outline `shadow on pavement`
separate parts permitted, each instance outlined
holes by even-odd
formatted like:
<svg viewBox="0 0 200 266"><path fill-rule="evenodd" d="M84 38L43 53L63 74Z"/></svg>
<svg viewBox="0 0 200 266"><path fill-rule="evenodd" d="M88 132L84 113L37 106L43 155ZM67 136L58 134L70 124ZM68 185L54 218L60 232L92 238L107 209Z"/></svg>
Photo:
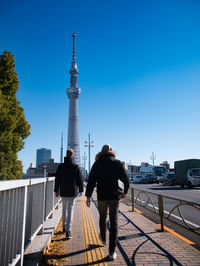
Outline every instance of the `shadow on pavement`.
<svg viewBox="0 0 200 266"><path fill-rule="evenodd" d="M49 259L47 258L54 259L60 259L70 257L81 254L83 253L91 250L94 249L95 249L103 246L99 245L89 245L87 249L79 250L78 251L65 254L61 255L44 255L44 259Z"/></svg>
<svg viewBox="0 0 200 266"><path fill-rule="evenodd" d="M131 261L129 259L121 244L120 245L120 241L118 241L117 245L119 249L127 264L128 265L136 265L135 260L136 255L141 254L145 254L148 256L149 253L147 252L138 252L141 247L147 242L149 241L159 249L162 253L158 253L157 255L166 257L168 259L169 263L169 265L173 265L175 264L179 266L182 266L182 264L172 255L148 235L153 233L149 233L147 234L135 224L124 214L120 211L118 212L131 224L140 232L138 235L140 237L145 237L146 239L137 247L132 256ZM157 233L156 231L155 233ZM122 239L121 241L123 241Z"/></svg>
<svg viewBox="0 0 200 266"><path fill-rule="evenodd" d="M107 262L110 262L110 259L109 261L108 256L106 256L106 257L100 260L94 261L90 263L78 264L77 266L89 265L93 265Z"/></svg>
<svg viewBox="0 0 200 266"><path fill-rule="evenodd" d="M133 254L131 258L131 261L129 258L120 242L126 239L124 235L124 237L119 237L118 239L117 246L126 263L126 265L131 265L135 266L136 265L135 260L136 255L139 254L146 254L147 257L149 253L147 251L146 253L142 252L138 252L139 250L146 242L151 241L153 245L154 245L163 253L158 253L159 256L163 256L167 258L170 266L173 265L182 266L182 264L172 255L164 248L160 245L148 235L154 233L160 233L158 232L152 232L147 234L128 218L124 213L119 210L119 214L120 214L126 219L126 223L124 225L130 224L137 229L140 233L133 237L136 237L134 238L140 237L144 237L146 238L136 249ZM98 209L97 203L98 202L94 201L93 202L97 209ZM107 227L109 231L110 229L109 222L107 222ZM87 264L84 264L84 265L88 265ZM92 264L88 264L89 265L91 265Z"/></svg>

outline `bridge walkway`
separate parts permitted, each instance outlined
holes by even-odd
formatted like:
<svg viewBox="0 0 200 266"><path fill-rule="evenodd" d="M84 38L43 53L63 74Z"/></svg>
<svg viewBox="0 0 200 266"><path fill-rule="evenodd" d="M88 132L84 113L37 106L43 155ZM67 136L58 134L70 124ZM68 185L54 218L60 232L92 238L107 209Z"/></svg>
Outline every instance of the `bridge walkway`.
<svg viewBox="0 0 200 266"><path fill-rule="evenodd" d="M161 233L159 226L143 216L138 210L132 212L130 207L122 202L120 202L119 214L118 237L118 241L116 250L117 254L117 259L112 262L107 261L106 257L108 254L108 246L102 246L98 236L99 232L97 202L95 196L91 203L91 207L87 209L85 202L86 198L83 196L77 199L75 207L72 231L72 239L67 240L62 232L62 226L61 222L56 231L48 251L46 251L42 259L41 265L126 265L160 265L164 266L171 265L189 265L200 266L200 251L193 247L191 242L183 238L181 239L167 231ZM108 240L109 226L109 222L107 222L108 227L107 234L107 238Z"/></svg>

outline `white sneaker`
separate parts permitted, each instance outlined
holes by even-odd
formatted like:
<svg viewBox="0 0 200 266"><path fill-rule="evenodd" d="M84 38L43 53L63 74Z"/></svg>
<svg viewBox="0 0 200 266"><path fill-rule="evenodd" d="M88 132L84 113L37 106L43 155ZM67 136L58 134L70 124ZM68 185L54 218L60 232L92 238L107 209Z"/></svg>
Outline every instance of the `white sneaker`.
<svg viewBox="0 0 200 266"><path fill-rule="evenodd" d="M102 243L104 246L107 245L107 242L102 240L101 235L99 232L99 238Z"/></svg>
<svg viewBox="0 0 200 266"><path fill-rule="evenodd" d="M112 261L116 259L117 255L117 253L115 251L113 254L109 254L108 257L108 259Z"/></svg>

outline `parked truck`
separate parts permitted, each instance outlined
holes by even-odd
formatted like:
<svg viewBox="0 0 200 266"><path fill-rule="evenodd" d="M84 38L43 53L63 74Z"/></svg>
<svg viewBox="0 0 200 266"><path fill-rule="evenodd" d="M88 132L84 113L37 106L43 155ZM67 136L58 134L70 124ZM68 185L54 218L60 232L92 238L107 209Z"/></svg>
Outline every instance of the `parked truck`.
<svg viewBox="0 0 200 266"><path fill-rule="evenodd" d="M200 159L186 159L188 160L175 161L174 165L176 180L176 184L181 185L179 186L183 187L186 185L191 188L195 187L200 186Z"/></svg>

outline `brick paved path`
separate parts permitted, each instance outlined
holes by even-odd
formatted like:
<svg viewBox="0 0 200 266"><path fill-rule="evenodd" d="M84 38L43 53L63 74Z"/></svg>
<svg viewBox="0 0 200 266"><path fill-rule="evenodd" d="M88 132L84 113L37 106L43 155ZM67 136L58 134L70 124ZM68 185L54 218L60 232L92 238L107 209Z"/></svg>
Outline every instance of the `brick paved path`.
<svg viewBox="0 0 200 266"><path fill-rule="evenodd" d="M97 203L95 199L92 201L90 209L86 207L85 202L86 197L82 196L81 198L77 199L75 208L72 232L72 240L65 240L65 249L67 261L64 265L138 265L163 265L193 265L200 266L200 251L196 249L187 243L168 232L159 232L159 226L146 218L141 214L137 212L131 212L130 207L120 202L119 221L119 225L118 242L116 251L118 255L116 261L110 262L106 261L105 258L108 254L108 247L102 247L98 235L99 232ZM107 232L107 240L108 238L109 230ZM109 221L107 222L108 226L109 229Z"/></svg>

